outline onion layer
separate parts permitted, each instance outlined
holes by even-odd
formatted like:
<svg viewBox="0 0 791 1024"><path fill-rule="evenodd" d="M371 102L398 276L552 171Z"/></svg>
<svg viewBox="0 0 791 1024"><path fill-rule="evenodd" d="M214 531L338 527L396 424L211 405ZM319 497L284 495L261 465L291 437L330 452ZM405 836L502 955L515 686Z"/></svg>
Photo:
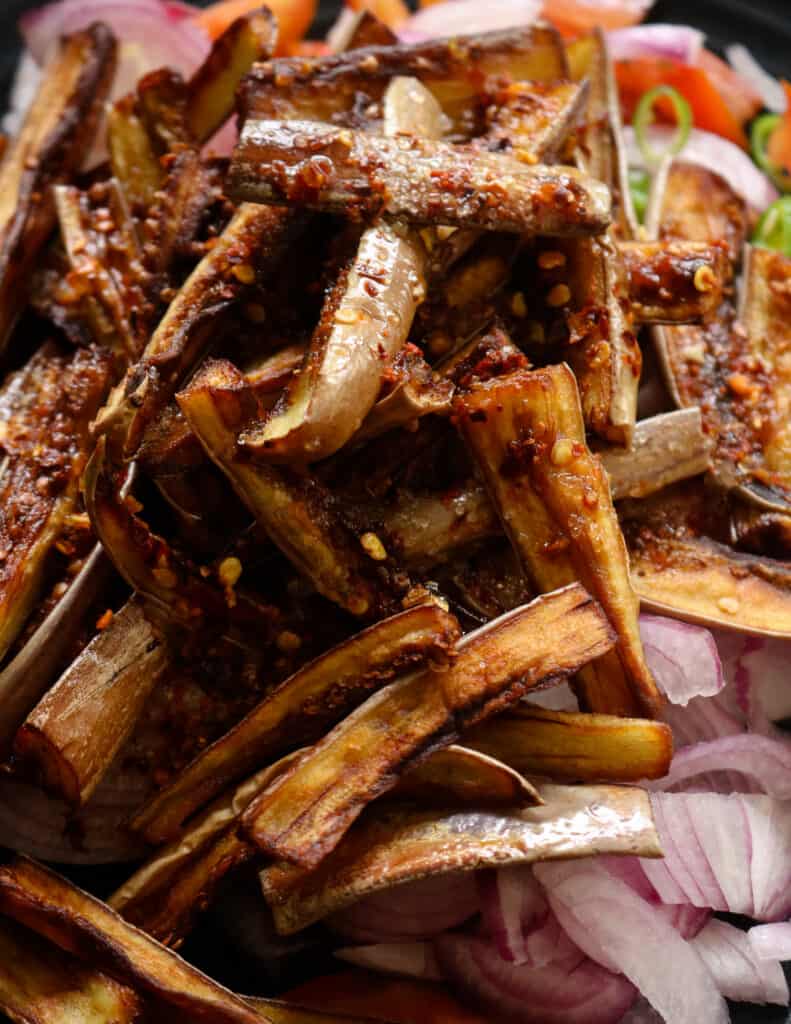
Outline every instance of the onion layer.
<svg viewBox="0 0 791 1024"><path fill-rule="evenodd" d="M647 662L660 688L673 704L685 706L695 697L711 697L720 692L725 685L719 656L714 638L708 630L673 619L649 615L641 615L639 621L641 637Z"/></svg>

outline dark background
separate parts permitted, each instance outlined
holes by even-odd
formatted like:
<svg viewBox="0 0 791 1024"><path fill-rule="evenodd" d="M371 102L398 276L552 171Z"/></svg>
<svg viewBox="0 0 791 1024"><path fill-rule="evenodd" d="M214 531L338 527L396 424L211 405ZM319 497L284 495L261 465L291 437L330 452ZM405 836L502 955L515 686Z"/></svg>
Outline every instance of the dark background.
<svg viewBox="0 0 791 1024"><path fill-rule="evenodd" d="M336 962L329 960L314 947L304 951L301 955L271 956L264 960L250 956L249 943L241 939L239 925L245 905L256 899L256 880L237 879L214 911L208 914L182 951L190 959L232 988L251 993L274 994L284 986L333 968ZM707 33L709 47L720 50L730 42L743 42L770 73L791 78L791 0L657 0L649 20L692 24ZM5 96L12 79L20 44L15 22L21 12L38 5L30 0L0 0L0 98ZM734 1005L733 1024L791 1024L791 1016L783 1009ZM108 892L118 883L117 869L94 869L69 872L76 882L94 890L106 888ZM339 9L341 0L320 0L320 10L311 34L320 38L331 25ZM255 940L260 950L269 944L260 934ZM204 7L208 4L200 0L191 0Z"/></svg>

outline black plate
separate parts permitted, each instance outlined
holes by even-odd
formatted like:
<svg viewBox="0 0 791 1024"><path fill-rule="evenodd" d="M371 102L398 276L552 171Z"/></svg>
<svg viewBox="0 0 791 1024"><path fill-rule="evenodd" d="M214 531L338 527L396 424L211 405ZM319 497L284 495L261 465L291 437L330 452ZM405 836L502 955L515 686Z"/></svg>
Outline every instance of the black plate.
<svg viewBox="0 0 791 1024"><path fill-rule="evenodd" d="M788 0L657 0L650 20L692 24L707 33L710 46L720 50L730 42L739 41L746 45L763 65L775 75L791 77L791 8ZM292 957L269 969L234 945L230 935L237 930L222 923L220 912L213 912L204 919L181 952L221 982L236 990L249 993L274 994L285 986L336 968L337 962L319 954L315 948L302 957ZM38 5L30 0L0 0L0 97L5 95L11 81L19 50L16 21L20 13ZM791 1024L791 1015L782 1009L733 1004L732 1011L733 1024ZM109 894L119 881L117 869L68 870L76 882L103 895ZM312 34L320 38L332 23L340 7L340 0L320 0L320 9ZM228 909L241 905L231 889L221 901ZM248 882L251 893L255 893L256 881L251 877ZM207 6L205 0L196 0L200 6Z"/></svg>

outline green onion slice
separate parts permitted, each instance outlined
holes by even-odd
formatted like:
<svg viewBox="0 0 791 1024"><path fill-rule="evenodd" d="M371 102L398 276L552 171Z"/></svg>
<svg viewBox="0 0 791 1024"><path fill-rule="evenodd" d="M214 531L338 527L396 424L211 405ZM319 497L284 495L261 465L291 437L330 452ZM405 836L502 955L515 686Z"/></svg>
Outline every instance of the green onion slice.
<svg viewBox="0 0 791 1024"><path fill-rule="evenodd" d="M641 224L644 220L647 207L651 182L651 178L647 171L637 168L630 168L628 172L628 183L636 215Z"/></svg>
<svg viewBox="0 0 791 1024"><path fill-rule="evenodd" d="M673 87L661 85L649 90L641 96L637 104L633 121L636 139L647 165L656 166L665 156L675 156L682 150L688 140L693 121L692 111L686 99ZM664 150L658 151L651 146L648 136L648 130L654 120L653 112L655 103L662 98L669 99L673 107L677 125L676 131L670 143Z"/></svg>

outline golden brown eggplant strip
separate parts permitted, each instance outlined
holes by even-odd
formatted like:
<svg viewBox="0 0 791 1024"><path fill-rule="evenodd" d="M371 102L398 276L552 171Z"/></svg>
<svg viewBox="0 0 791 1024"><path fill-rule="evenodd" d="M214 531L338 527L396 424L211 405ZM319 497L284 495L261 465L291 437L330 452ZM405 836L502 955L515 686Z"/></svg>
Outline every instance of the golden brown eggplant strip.
<svg viewBox="0 0 791 1024"><path fill-rule="evenodd" d="M0 922L0 1009L13 1020L25 1024L132 1024L140 1018L141 1004L135 993L107 976L83 964L72 956L7 918Z"/></svg>
<svg viewBox="0 0 791 1024"><path fill-rule="evenodd" d="M408 676L379 691L339 724L247 809L242 821L249 835L264 852L314 868L336 845L367 803L393 788L400 774L422 757L453 742L461 730L513 703L530 689L568 674L611 647L611 633L602 613L581 587L572 586L511 612L464 639L457 649L458 657L450 668Z"/></svg>
<svg viewBox="0 0 791 1024"><path fill-rule="evenodd" d="M397 44L398 39L394 32L369 10L361 9L353 13L344 9L342 13L344 24L336 23L328 33L327 40L333 53L337 54L364 47L377 46L392 46Z"/></svg>
<svg viewBox="0 0 791 1024"><path fill-rule="evenodd" d="M83 485L86 509L97 536L121 576L152 605L151 609L166 619L194 629L226 623L248 637L255 636L258 645L271 636L276 613L272 609L237 592L232 602L223 591L181 558L162 537L153 533L142 519L133 512L129 503L120 496L116 480L107 465L105 439L101 438L84 472Z"/></svg>
<svg viewBox="0 0 791 1024"><path fill-rule="evenodd" d="M723 246L677 240L670 240L662 242L621 242L618 247L618 254L624 265L634 317L640 323L674 323L693 322L713 315L720 304L724 285L730 276L727 253Z"/></svg>
<svg viewBox="0 0 791 1024"><path fill-rule="evenodd" d="M127 201L134 212L138 214L145 212L152 204L164 178L164 172L152 145L149 135L136 107L136 95L129 94L107 108L107 141L113 177L118 181Z"/></svg>
<svg viewBox="0 0 791 1024"><path fill-rule="evenodd" d="M451 558L455 551L499 534L502 527L484 486L479 481L469 481L466 485L455 488L446 495L422 494L401 491L382 513L385 530L403 564L415 568L425 568ZM700 409L691 407L637 421L632 449L606 448L597 453L609 478L612 500L645 497L671 484L705 472L710 462L710 441L702 431Z"/></svg>
<svg viewBox="0 0 791 1024"><path fill-rule="evenodd" d="M40 593L50 552L58 541L66 517L76 508L80 477L89 448L89 426L107 392L110 381L110 354L92 346L62 356L53 345L44 345L9 384L7 415L3 418L0 445L5 456L0 481L0 656L6 653L17 636Z"/></svg>
<svg viewBox="0 0 791 1024"><path fill-rule="evenodd" d="M630 783L659 778L667 773L673 751L672 733L665 723L603 715L549 710L522 705L473 728L463 736L464 744L498 759L526 774L544 776L560 782L591 782Z"/></svg>
<svg viewBox="0 0 791 1024"><path fill-rule="evenodd" d="M556 31L547 25L538 25L477 35L430 41L416 45L371 46L344 54L311 59L280 59L256 65L240 88L240 109L242 118L307 119L336 122L345 118L350 127L360 125L360 117L351 113L358 109L374 110L366 116L368 121L377 118L377 106L391 78L398 76L416 77L432 92L457 131L466 135L479 134L486 102L484 85L487 79L514 81L553 81L566 77L565 51Z"/></svg>
<svg viewBox="0 0 791 1024"><path fill-rule="evenodd" d="M478 385L455 401L460 430L472 450L505 529L533 586L544 592L579 580L599 599L618 635L617 649L581 671L580 682L585 701L590 710L623 715L657 714L661 699L644 659L637 621L639 606L629 579L628 557L601 462L587 447L575 377L566 365L535 371L524 371Z"/></svg>
<svg viewBox="0 0 791 1024"><path fill-rule="evenodd" d="M200 373L178 397L180 407L211 459L226 475L237 493L273 541L321 593L356 615L370 617L391 603L390 588L372 568L383 563L365 556L358 538L341 523L330 497L313 478L265 465L254 465L239 457L236 438L240 429L255 419L259 412L254 398L241 374L229 362L213 361L204 365Z"/></svg>
<svg viewBox="0 0 791 1024"><path fill-rule="evenodd" d="M95 24L89 28L63 39L55 56L48 65L20 132L4 156L0 168L0 348L4 347L17 317L25 306L31 276L39 254L55 223L55 213L49 192L49 185L67 180L78 169L92 144L98 117L114 77L116 57L116 41L105 25Z"/></svg>
<svg viewBox="0 0 791 1024"><path fill-rule="evenodd" d="M255 62L272 55L277 35L277 22L267 7L250 14L236 19L214 42L211 52L189 81L186 111L186 124L190 135L200 143L206 142L234 113L236 88Z"/></svg>
<svg viewBox="0 0 791 1024"><path fill-rule="evenodd" d="M404 227L377 223L364 231L356 253L329 293L300 372L292 377L286 392L269 418L245 431L240 441L253 455L273 460L312 462L333 454L351 438L373 407L379 394L387 361L395 358L406 342L416 310L425 295L425 248L417 231ZM441 112L432 95L416 80L395 79L384 94L385 134L392 136L408 133L436 137L440 132Z"/></svg>
<svg viewBox="0 0 791 1024"><path fill-rule="evenodd" d="M233 781L291 749L315 741L374 690L393 679L401 671L427 661L444 662L460 633L457 621L437 606L428 604L410 608L372 626L308 664L274 690L233 729L210 746L136 817L133 826L151 842L161 842L173 837L190 814Z"/></svg>
<svg viewBox="0 0 791 1024"><path fill-rule="evenodd" d="M145 429L171 399L182 380L203 354L216 328L216 318L235 302L255 276L254 267L265 270L276 264L300 227L301 220L279 210L242 204L218 241L195 269L179 292L148 343L140 361L129 370L125 380L115 389L96 426L100 433L108 432L116 439L125 457L134 457Z"/></svg>
<svg viewBox="0 0 791 1024"><path fill-rule="evenodd" d="M418 803L436 806L474 806L490 808L500 807L535 806L543 802L538 790L517 771L500 760L474 749L454 744L434 752L427 758L419 762L401 776L395 790L397 797Z"/></svg>
<svg viewBox="0 0 791 1024"><path fill-rule="evenodd" d="M190 1020L221 1024L265 1024L266 1019L233 994L123 920L106 905L74 886L70 882L31 860L17 856L10 859L0 870L0 910L67 951L83 957L118 980L191 1015Z"/></svg>
<svg viewBox="0 0 791 1024"><path fill-rule="evenodd" d="M513 152L526 161L554 162L563 144L579 119L587 98L587 83L580 84L565 81L544 83L518 81L509 84L495 92L487 112L487 129L485 135L475 141L476 146L496 152Z"/></svg>
<svg viewBox="0 0 791 1024"><path fill-rule="evenodd" d="M282 862L265 869L260 878L280 933L291 934L371 893L409 881L445 873L552 859L574 858L601 853L634 854L652 857L661 855L647 794L636 788L602 786L574 787L543 785L541 789L543 807L507 811L442 811L421 809L388 801L369 808L340 844L317 869L310 871Z"/></svg>
<svg viewBox="0 0 791 1024"><path fill-rule="evenodd" d="M132 598L80 654L30 715L15 738L14 752L17 757L37 768L44 788L61 796L72 805L85 805L134 727L150 693L167 664L167 651L149 623L140 604Z"/></svg>
<svg viewBox="0 0 791 1024"><path fill-rule="evenodd" d="M527 165L510 156L458 148L449 144L399 136L390 138L309 122L247 121L232 160L228 188L235 199L267 203L294 203L312 208L363 216L382 213L417 224L438 224L521 233L567 236L597 234L606 228L610 218L610 193L599 183L573 169L556 166Z"/></svg>

